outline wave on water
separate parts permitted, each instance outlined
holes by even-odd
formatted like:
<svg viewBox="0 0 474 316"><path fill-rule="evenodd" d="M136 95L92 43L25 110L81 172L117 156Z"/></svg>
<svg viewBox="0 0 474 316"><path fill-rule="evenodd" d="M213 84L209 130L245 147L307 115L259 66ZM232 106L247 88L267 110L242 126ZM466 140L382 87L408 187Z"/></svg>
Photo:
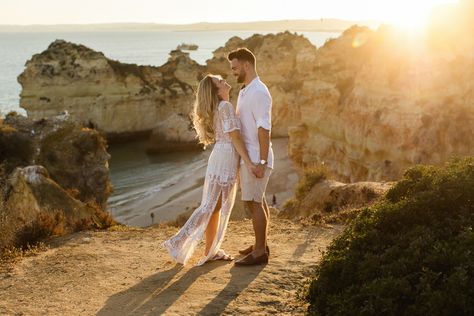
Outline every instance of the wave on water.
<svg viewBox="0 0 474 316"><path fill-rule="evenodd" d="M109 209L117 216L123 216L129 213L141 212L131 207L138 202L149 198L158 193L164 189L171 187L179 183L189 176L194 174L199 170L206 166L206 160L200 159L196 161L183 162L173 166L169 166L162 168L157 168L154 173L150 173L144 170L140 173L134 172L127 178L120 181L114 185L114 189L115 193L108 199ZM160 173L161 180L156 178L156 173Z"/></svg>

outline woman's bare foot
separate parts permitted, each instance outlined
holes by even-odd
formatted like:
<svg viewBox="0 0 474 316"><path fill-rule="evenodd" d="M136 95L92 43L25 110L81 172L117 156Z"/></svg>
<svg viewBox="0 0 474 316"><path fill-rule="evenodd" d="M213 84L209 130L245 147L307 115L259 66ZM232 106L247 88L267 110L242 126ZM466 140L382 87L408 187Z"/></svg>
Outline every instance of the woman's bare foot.
<svg viewBox="0 0 474 316"><path fill-rule="evenodd" d="M215 261L219 260L228 261L233 261L234 259L234 257L225 253L223 250L219 250L214 257L211 258L207 261Z"/></svg>

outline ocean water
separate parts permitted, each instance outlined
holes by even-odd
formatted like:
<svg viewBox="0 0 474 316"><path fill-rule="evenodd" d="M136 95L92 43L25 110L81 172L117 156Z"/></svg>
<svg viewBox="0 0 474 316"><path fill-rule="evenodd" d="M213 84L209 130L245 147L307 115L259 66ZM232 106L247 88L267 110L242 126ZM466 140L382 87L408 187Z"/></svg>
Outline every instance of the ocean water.
<svg viewBox="0 0 474 316"><path fill-rule="evenodd" d="M223 45L233 36L246 38L256 33L264 34L268 32L217 31L203 32L142 31L116 32L105 32L31 33L0 33L0 115L13 111L26 114L19 106L19 95L21 87L15 78L24 70L25 63L35 54L44 51L50 43L57 39L61 39L85 45L95 50L103 52L107 57L123 62L159 66L166 62L170 51L182 43L193 43L199 46L199 50L190 52L190 56L200 64L205 64L206 60L212 58L212 52ZM151 210L133 208L138 200L149 199L160 194L163 188L172 186L186 175L202 169L207 160L207 154L200 152L192 152L151 155L145 153L146 142L111 145L109 149L112 158L109 162L111 181L115 191L109 199L109 210L116 219L125 224L132 223L134 218ZM337 37L340 33L328 32L302 32L316 47L320 47L329 38Z"/></svg>
<svg viewBox="0 0 474 316"><path fill-rule="evenodd" d="M108 151L112 157L109 162L110 170L110 176L114 191L108 201L109 210L115 219L123 223L130 223L136 216L151 210L146 209L137 209L135 205L140 201L152 198L159 193L164 188L170 187L176 184L185 176L191 174L205 166L208 156L205 152L193 151L186 152L168 153L156 155L147 155L145 151L147 141L139 141L122 144L110 145Z"/></svg>

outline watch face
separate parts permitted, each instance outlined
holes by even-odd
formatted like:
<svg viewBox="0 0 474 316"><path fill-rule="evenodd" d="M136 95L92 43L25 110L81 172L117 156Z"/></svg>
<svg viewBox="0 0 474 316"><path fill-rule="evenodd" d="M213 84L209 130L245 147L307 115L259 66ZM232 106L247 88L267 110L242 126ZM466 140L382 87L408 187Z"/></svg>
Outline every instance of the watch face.
<svg viewBox="0 0 474 316"><path fill-rule="evenodd" d="M261 160L260 163L261 164L263 165L267 163L266 162L265 160Z"/></svg>

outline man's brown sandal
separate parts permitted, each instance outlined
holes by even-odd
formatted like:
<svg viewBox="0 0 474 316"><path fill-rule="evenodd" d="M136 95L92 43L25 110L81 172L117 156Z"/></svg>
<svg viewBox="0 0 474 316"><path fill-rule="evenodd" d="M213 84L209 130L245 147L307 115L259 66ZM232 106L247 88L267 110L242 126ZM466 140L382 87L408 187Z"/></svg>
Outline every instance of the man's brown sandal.
<svg viewBox="0 0 474 316"><path fill-rule="evenodd" d="M247 255L251 253L253 250L253 245L252 245L247 248L243 250L239 250L239 253L243 255ZM266 246L266 251L268 255L269 257L270 255L270 251L268 246Z"/></svg>
<svg viewBox="0 0 474 316"><path fill-rule="evenodd" d="M255 257L251 254L250 254L243 258L239 260L235 261L235 263L234 264L238 266L249 266L254 265L267 264L268 262L268 254L266 253L263 254L257 257Z"/></svg>

